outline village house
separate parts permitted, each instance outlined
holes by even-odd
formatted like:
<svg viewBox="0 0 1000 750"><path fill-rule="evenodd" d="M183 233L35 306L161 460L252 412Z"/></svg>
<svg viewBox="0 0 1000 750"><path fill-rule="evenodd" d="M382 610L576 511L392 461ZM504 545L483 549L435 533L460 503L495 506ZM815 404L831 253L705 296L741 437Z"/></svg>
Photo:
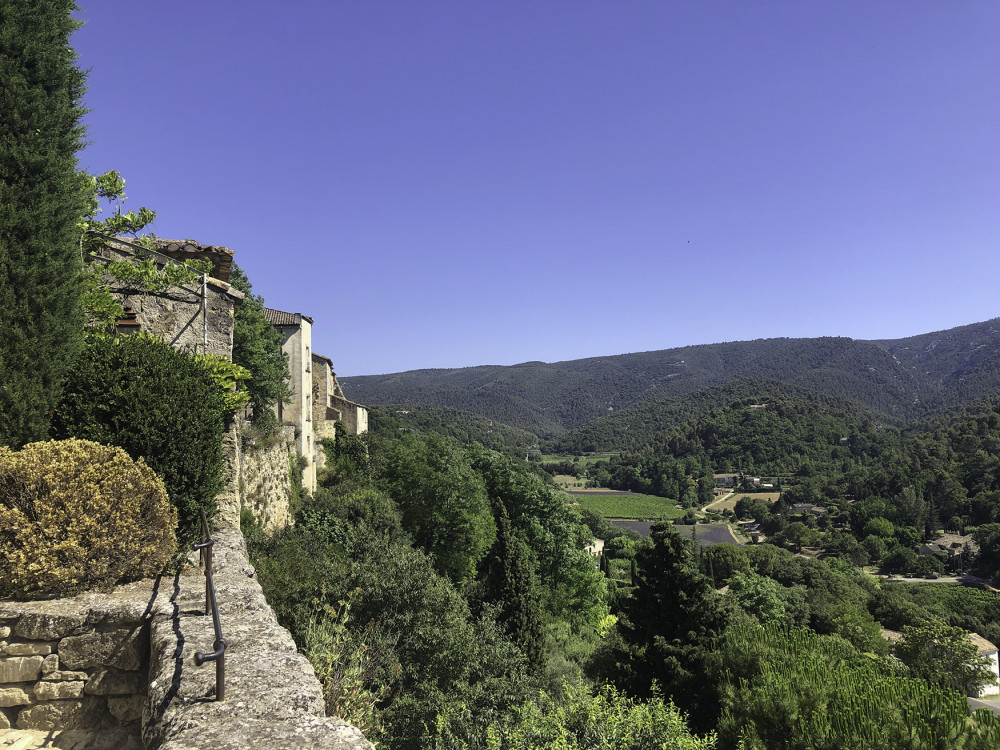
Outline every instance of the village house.
<svg viewBox="0 0 1000 750"><path fill-rule="evenodd" d="M151 291L105 276L110 289L120 300L127 316L116 325L120 333L129 333L139 330L148 331L175 347L198 353L209 353L228 359L232 358L234 316L245 296L228 283L234 254L226 247L202 245L190 240L181 241L161 239L155 240L158 249L153 251L121 238L108 238L94 259L96 266L112 261L150 259L161 269L169 264L195 258L211 260L213 268L210 274L203 275L200 282L192 282L157 291Z"/></svg>
<svg viewBox="0 0 1000 750"><path fill-rule="evenodd" d="M282 351L288 358L292 396L290 403L276 405L276 413L280 423L294 427L296 448L307 461L303 471L303 486L310 493L316 490L316 471L326 463L321 440L334 437L335 422L342 421L350 434L360 434L368 431L368 413L366 408L346 399L334 373L331 359L312 352L312 333L313 319L305 315L265 308L265 317L283 336Z"/></svg>
<svg viewBox="0 0 1000 750"><path fill-rule="evenodd" d="M126 316L116 324L119 332L148 331L175 347L198 353L211 353L231 360L235 314L245 296L229 284L234 255L230 248L200 244L192 240L154 239L157 249L153 251L122 238L106 238L94 262L100 264L120 260L150 259L160 268L189 259L207 259L213 264L210 273L202 275L201 280L152 291L105 277L112 292L121 300ZM292 397L289 403L278 403L275 408L279 422L292 428L296 450L306 459L302 486L311 493L316 490L316 472L326 461L320 440L334 437L335 423L340 420L351 434L360 434L368 431L368 413L366 408L345 398L330 359L312 352L312 317L265 308L265 318L283 335L282 351L288 359Z"/></svg>

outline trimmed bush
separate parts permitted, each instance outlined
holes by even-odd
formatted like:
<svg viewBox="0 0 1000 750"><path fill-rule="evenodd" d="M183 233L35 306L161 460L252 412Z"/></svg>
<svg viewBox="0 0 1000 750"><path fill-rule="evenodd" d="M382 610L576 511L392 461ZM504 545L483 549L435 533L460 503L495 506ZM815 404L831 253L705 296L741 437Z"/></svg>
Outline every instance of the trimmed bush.
<svg viewBox="0 0 1000 750"><path fill-rule="evenodd" d="M0 570L0 597L30 597L71 594L81 589L152 576L159 572L175 553L177 513L169 502L163 482L143 461L133 461L123 449L82 440L30 443L17 453L0 446L0 559L6 561Z"/></svg>
<svg viewBox="0 0 1000 750"><path fill-rule="evenodd" d="M74 437L119 446L135 459L141 458L163 478L170 500L179 511L181 535L193 539L198 533L201 506L212 516L216 497L221 488L222 452L225 412L224 394L212 380L207 370L191 355L175 349L151 335L135 334L127 336L91 336L79 361L66 382L63 399L53 421L56 438Z"/></svg>

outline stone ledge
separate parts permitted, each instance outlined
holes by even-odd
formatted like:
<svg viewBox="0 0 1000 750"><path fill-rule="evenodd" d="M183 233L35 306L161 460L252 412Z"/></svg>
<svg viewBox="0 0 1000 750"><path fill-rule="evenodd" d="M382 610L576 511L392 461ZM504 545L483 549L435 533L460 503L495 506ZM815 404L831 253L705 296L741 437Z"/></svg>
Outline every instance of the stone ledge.
<svg viewBox="0 0 1000 750"><path fill-rule="evenodd" d="M204 580L202 574L177 576L170 585L161 585L150 633L151 659L149 693L144 718L143 739L147 750L220 749L255 747L280 749L314 748L318 750L374 750L361 732L337 719L326 717L321 687L309 662L297 649L288 631L279 626L248 561L242 535L238 530L220 529L214 532L215 581L223 633L229 644L226 656L226 701L215 702L215 664L209 663L199 667L194 664L194 652L212 652L215 637L212 618L204 616Z"/></svg>

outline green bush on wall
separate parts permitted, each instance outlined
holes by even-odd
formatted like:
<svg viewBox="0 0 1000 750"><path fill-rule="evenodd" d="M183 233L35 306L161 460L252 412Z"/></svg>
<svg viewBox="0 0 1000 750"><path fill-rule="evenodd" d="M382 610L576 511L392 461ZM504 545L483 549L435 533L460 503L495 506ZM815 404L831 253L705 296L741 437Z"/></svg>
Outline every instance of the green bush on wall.
<svg viewBox="0 0 1000 750"><path fill-rule="evenodd" d="M181 535L186 538L196 537L201 506L212 516L215 498L221 488L222 446L226 409L222 392L213 382L205 367L189 354L176 350L157 338L142 333L125 336L96 335L89 338L84 351L65 384L63 398L54 417L54 436L62 438L74 437L119 446L135 459L142 458L164 481L170 500L179 510Z"/></svg>
<svg viewBox="0 0 1000 750"><path fill-rule="evenodd" d="M0 446L0 558L6 562L0 568L0 597L30 597L71 594L81 589L151 576L159 573L176 551L176 510L170 505L162 480L141 461L133 461L122 449L81 440L30 443L17 452Z"/></svg>

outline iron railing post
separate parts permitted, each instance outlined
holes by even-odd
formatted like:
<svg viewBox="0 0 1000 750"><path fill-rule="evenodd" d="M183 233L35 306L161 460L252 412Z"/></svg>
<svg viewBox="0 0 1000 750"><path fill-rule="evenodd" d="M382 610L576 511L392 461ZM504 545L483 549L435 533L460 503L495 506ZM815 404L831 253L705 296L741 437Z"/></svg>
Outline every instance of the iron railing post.
<svg viewBox="0 0 1000 750"><path fill-rule="evenodd" d="M204 564L206 593L205 616L212 616L214 629L216 638L213 645L214 651L208 654L196 652L194 656L196 665L200 666L207 661L216 661L216 701L225 701L225 653L229 642L223 637L214 583L214 557L213 553L214 541L209 534L207 517L203 508L201 512L202 528L202 541L192 545L193 549L199 550Z"/></svg>

